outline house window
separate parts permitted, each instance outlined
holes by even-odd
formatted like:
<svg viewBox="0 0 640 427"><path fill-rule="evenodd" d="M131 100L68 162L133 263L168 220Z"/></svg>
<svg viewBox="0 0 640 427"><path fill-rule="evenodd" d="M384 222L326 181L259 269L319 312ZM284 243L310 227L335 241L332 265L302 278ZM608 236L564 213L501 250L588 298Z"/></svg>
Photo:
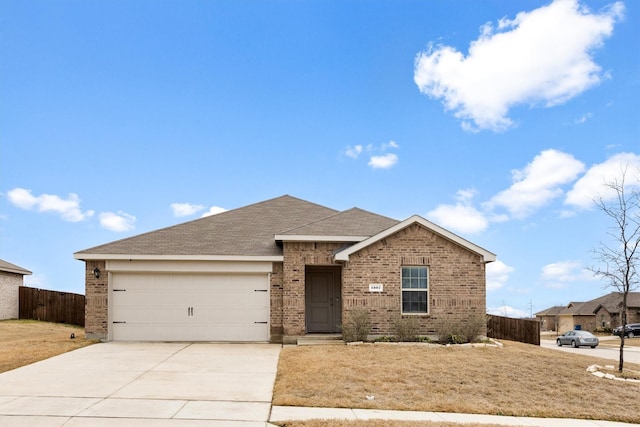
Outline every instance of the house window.
<svg viewBox="0 0 640 427"><path fill-rule="evenodd" d="M424 314L428 313L428 269L425 265L421 267L402 267L401 271L402 293L402 313L420 313Z"/></svg>

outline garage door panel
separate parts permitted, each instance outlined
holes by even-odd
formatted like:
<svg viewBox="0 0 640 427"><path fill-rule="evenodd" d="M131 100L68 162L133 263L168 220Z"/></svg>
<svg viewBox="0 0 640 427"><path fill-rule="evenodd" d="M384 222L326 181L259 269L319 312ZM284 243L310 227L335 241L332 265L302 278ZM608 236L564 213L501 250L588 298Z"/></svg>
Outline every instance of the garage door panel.
<svg viewBox="0 0 640 427"><path fill-rule="evenodd" d="M111 316L112 340L172 341L267 341L269 337L269 311L268 276L263 274L223 275L127 273L112 273Z"/></svg>

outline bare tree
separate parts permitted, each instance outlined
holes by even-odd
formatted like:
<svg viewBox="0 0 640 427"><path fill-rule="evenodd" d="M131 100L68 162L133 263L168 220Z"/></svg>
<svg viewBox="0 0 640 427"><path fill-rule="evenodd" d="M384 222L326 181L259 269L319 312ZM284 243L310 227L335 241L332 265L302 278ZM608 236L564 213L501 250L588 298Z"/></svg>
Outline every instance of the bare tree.
<svg viewBox="0 0 640 427"><path fill-rule="evenodd" d="M604 200L601 196L594 200L597 207L609 217L613 223L608 234L612 239L611 244L601 243L598 249L594 250L595 257L601 262L597 268L590 269L594 274L604 279L607 287L615 289L622 297L621 311L620 315L622 326L618 371L622 373L624 360L623 353L625 337L624 327L627 323L627 301L628 293L636 289L640 283L637 267L640 260L640 193L637 189L631 190L625 183L628 166L621 170L620 178L605 183L606 187L612 190L615 196L612 200Z"/></svg>

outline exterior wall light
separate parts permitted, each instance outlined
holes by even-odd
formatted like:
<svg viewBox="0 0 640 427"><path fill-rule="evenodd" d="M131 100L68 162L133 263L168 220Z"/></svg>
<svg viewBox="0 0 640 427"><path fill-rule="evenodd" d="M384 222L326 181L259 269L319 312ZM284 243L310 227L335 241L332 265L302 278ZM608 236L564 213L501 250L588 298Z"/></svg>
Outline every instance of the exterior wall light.
<svg viewBox="0 0 640 427"><path fill-rule="evenodd" d="M101 273L100 269L96 267L95 269L94 267L93 273L95 277L95 278L99 278Z"/></svg>

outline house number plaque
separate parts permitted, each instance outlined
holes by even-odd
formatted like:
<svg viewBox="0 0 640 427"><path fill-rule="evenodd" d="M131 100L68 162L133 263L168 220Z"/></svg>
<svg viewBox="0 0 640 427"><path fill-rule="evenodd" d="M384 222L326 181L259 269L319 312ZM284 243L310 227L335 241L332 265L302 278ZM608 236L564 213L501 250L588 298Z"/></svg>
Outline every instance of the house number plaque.
<svg viewBox="0 0 640 427"><path fill-rule="evenodd" d="M369 284L369 292L383 292L383 284Z"/></svg>

